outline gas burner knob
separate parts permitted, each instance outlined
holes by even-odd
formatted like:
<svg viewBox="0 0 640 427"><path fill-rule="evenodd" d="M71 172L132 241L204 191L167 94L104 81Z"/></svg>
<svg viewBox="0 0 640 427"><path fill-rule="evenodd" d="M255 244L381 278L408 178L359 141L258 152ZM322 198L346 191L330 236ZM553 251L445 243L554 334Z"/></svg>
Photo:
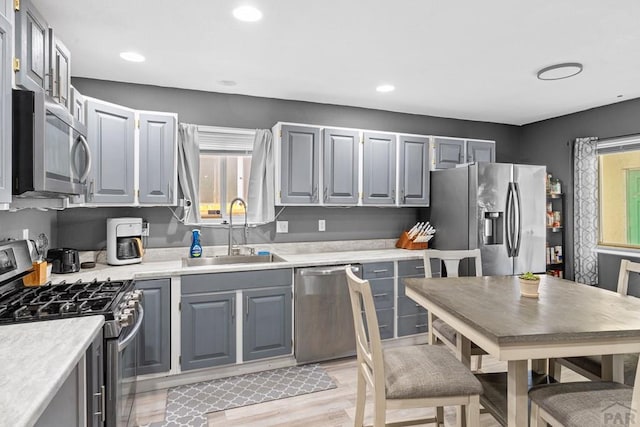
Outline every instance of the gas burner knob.
<svg viewBox="0 0 640 427"><path fill-rule="evenodd" d="M130 298L137 301L141 299L142 298L143 292L142 290L135 290L130 293Z"/></svg>
<svg viewBox="0 0 640 427"><path fill-rule="evenodd" d="M133 311L133 310L126 308L128 309L124 309L118 317L118 319L120 322L122 326L126 326L130 325L133 321L134 316Z"/></svg>
<svg viewBox="0 0 640 427"><path fill-rule="evenodd" d="M126 302L125 307L130 308L136 308L139 304L139 300L135 299L132 298Z"/></svg>

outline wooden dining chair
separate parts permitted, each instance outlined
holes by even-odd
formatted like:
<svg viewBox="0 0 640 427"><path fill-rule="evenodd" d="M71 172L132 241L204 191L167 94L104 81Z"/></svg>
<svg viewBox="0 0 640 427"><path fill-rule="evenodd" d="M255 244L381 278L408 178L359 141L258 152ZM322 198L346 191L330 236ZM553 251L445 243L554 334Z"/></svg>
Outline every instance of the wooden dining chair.
<svg viewBox="0 0 640 427"><path fill-rule="evenodd" d="M633 426L640 426L640 376L635 376L633 387L627 385L609 381L597 381L558 383L533 386L528 393L531 401L530 427L541 427L549 424L555 427L561 426L568 427L600 427L608 425ZM640 368L637 363L636 371Z"/></svg>
<svg viewBox="0 0 640 427"><path fill-rule="evenodd" d="M440 346L416 345L383 349L380 337L379 327L370 285L368 281L358 278L347 265L346 270L355 328L357 359L357 386L355 426L363 426L367 387L372 388L374 411L374 427L386 426L386 409L403 409L433 407L437 408L437 414L442 415L442 406L464 406L465 410L461 413L465 418L467 427L479 427L479 397L482 392L482 386L472 373L446 349ZM398 423L399 425L422 424L428 422L444 423L438 417Z"/></svg>
<svg viewBox="0 0 640 427"><path fill-rule="evenodd" d="M591 380L612 380L612 372L610 369L612 365L612 355L607 355L601 356L583 356L552 359L549 360L549 375L560 382L561 371L558 366L563 366ZM617 292L622 295L627 295L629 278L630 273L640 273L640 263L632 262L623 258L621 261L617 286ZM624 354L624 383L632 386L636 375L636 367L638 363L638 354ZM604 359L607 363L602 363Z"/></svg>
<svg viewBox="0 0 640 427"><path fill-rule="evenodd" d="M439 250L429 249L424 251L424 263L425 277L432 278L431 259L436 259L440 260L444 263L448 277L459 277L459 269L460 261L464 259L474 259L475 276L482 276L482 272L481 253L479 249L469 250ZM461 361L462 356L461 351L457 345L457 336L458 332L446 323L428 312L428 340L429 344L435 344L438 340L442 342L453 351ZM482 349L472 342L471 347L471 356L477 356L476 370L480 370L482 365L482 355L488 354Z"/></svg>

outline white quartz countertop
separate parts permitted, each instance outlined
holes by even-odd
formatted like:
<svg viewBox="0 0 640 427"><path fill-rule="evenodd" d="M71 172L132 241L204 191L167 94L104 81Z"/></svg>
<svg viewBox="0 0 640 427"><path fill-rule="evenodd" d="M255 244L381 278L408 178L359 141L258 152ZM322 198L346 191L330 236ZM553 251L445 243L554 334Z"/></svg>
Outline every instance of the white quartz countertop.
<svg viewBox="0 0 640 427"><path fill-rule="evenodd" d="M0 326L0 426L12 427L34 425L81 358L104 323L103 315L15 324Z"/></svg>
<svg viewBox="0 0 640 427"><path fill-rule="evenodd" d="M142 263L122 266L112 266L98 263L94 269L84 269L77 273L65 274L56 274L52 276L52 283L58 283L62 280L69 282L80 280L86 281L95 279L102 280L109 278L113 280L146 279L182 275L237 271L244 271L328 265L422 259L423 251L388 248L378 249L338 251L326 251L306 253L286 253L287 251L272 250L271 252L284 259L284 262L245 264L234 264L192 267L182 267L182 255L177 255L172 259L160 261L150 261L144 259Z"/></svg>

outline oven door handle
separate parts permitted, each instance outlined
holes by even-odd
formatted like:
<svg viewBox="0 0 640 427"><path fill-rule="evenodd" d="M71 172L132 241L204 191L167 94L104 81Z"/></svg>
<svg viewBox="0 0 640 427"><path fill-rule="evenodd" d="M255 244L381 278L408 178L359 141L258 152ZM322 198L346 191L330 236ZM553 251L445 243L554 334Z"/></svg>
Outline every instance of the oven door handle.
<svg viewBox="0 0 640 427"><path fill-rule="evenodd" d="M118 342L118 352L122 352L127 346L136 336L138 331L141 327L144 316L144 310L142 304L138 304L138 316L135 325L131 331L123 340Z"/></svg>

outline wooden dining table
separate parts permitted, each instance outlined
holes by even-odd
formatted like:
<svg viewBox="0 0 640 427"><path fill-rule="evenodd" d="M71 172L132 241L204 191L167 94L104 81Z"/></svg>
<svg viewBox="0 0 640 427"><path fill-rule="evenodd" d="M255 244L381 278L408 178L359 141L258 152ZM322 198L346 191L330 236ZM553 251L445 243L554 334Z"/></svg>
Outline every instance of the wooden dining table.
<svg viewBox="0 0 640 427"><path fill-rule="evenodd" d="M537 361L551 358L611 354L613 362L613 381L623 382L623 353L640 353L640 299L595 287L542 274L538 298L520 296L518 276L498 276L443 278L404 278L406 295L459 332L457 345L461 352L463 362L469 366L472 341L498 360L507 362L506 423L509 427L528 426L528 362L532 359L534 370L541 367Z"/></svg>

